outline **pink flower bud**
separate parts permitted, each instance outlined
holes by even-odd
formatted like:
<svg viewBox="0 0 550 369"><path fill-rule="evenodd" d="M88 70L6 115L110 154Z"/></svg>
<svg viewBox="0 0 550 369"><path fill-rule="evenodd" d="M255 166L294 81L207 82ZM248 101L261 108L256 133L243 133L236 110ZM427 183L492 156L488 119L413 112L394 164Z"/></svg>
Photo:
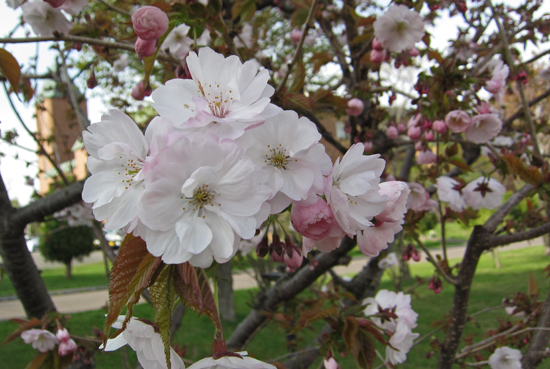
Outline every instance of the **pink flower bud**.
<svg viewBox="0 0 550 369"><path fill-rule="evenodd" d="M364 152L368 152L372 150L373 148L373 143L370 141L365 141L367 142L363 142L364 148Z"/></svg>
<svg viewBox="0 0 550 369"><path fill-rule="evenodd" d="M299 268L302 264L303 260L303 256L295 249L297 248L292 248L290 255L286 252L284 254L284 261L285 263L290 269L295 270Z"/></svg>
<svg viewBox="0 0 550 369"><path fill-rule="evenodd" d="M300 43L299 42L301 38L303 33L302 30L296 28L292 30L290 38L292 42L296 43Z"/></svg>
<svg viewBox="0 0 550 369"><path fill-rule="evenodd" d="M372 48L373 50L377 50L379 51L384 50L384 49L381 42L375 37L372 42Z"/></svg>
<svg viewBox="0 0 550 369"><path fill-rule="evenodd" d="M413 47L413 48L409 50L409 55L413 57L419 56L420 54L419 50L415 47Z"/></svg>
<svg viewBox="0 0 550 369"><path fill-rule="evenodd" d="M146 40L139 38L138 38L135 43L135 50L138 55L141 59L150 56L154 54L156 50L156 41L155 39L151 40Z"/></svg>
<svg viewBox="0 0 550 369"><path fill-rule="evenodd" d="M97 79L96 78L95 73L93 70L90 76L87 81L87 87L90 89L92 89L96 87L98 83Z"/></svg>
<svg viewBox="0 0 550 369"><path fill-rule="evenodd" d="M414 126L409 128L407 134L410 139L414 141L420 139L422 133L420 128L418 127Z"/></svg>
<svg viewBox="0 0 550 369"><path fill-rule="evenodd" d="M370 58L371 62L378 64L382 63L386 58L387 53L386 52L385 50L379 50L373 49L372 51L371 49Z"/></svg>
<svg viewBox="0 0 550 369"><path fill-rule="evenodd" d="M391 139L396 139L399 135L398 129L394 126L389 126L386 132L387 137Z"/></svg>
<svg viewBox="0 0 550 369"><path fill-rule="evenodd" d="M423 145L422 141L419 141L415 143L415 150L418 151L423 151L425 150L424 143Z"/></svg>
<svg viewBox="0 0 550 369"><path fill-rule="evenodd" d="M61 329L58 329L57 334L56 332L56 337L60 342L64 342L69 340L70 338L70 336L68 332L65 328Z"/></svg>
<svg viewBox="0 0 550 369"><path fill-rule="evenodd" d="M44 0L45 2L49 4L54 8L58 8L63 5L66 1L67 0Z"/></svg>
<svg viewBox="0 0 550 369"><path fill-rule="evenodd" d="M433 141L434 139L434 132L431 130L424 132L424 136L427 141Z"/></svg>
<svg viewBox="0 0 550 369"><path fill-rule="evenodd" d="M490 108L490 106L487 102L483 101L476 107L479 114L491 114L492 112Z"/></svg>
<svg viewBox="0 0 550 369"><path fill-rule="evenodd" d="M436 295L442 292L442 282L440 278L438 277L432 277L432 278L429 283L429 289L432 289Z"/></svg>
<svg viewBox="0 0 550 369"><path fill-rule="evenodd" d="M143 86L143 81L140 81L138 85L135 86L132 90L131 95L134 99L142 101L146 96L150 96L152 92L151 86L147 86L145 89Z"/></svg>
<svg viewBox="0 0 550 369"><path fill-rule="evenodd" d="M60 342L58 349L58 352L60 356L65 356L70 354L76 351L78 348L74 340L70 339L66 340L68 341L64 341Z"/></svg>
<svg viewBox="0 0 550 369"><path fill-rule="evenodd" d="M446 132L447 131L447 127L444 121L440 120L437 120L433 122L433 124L432 128L433 128L435 132L442 134Z"/></svg>
<svg viewBox="0 0 550 369"><path fill-rule="evenodd" d="M457 133L463 132L467 130L470 126L471 122L469 115L465 112L460 110L455 110L448 113L445 118L445 122L447 126L452 132Z"/></svg>
<svg viewBox="0 0 550 369"><path fill-rule="evenodd" d="M401 123L397 125L397 128L400 133L404 133L406 130L406 126L403 124Z"/></svg>
<svg viewBox="0 0 550 369"><path fill-rule="evenodd" d="M131 17L134 29L139 38L146 40L156 40L166 32L168 28L169 20L168 16L163 11L156 7L152 6L143 6L134 12Z"/></svg>
<svg viewBox="0 0 550 369"><path fill-rule="evenodd" d="M329 235L334 220L334 216L330 207L323 198L315 195L315 202L311 201L310 199L302 201L294 202L291 212L291 221L294 228L304 236L317 241L321 240Z"/></svg>
<svg viewBox="0 0 550 369"><path fill-rule="evenodd" d="M356 116L360 115L363 111L364 109L364 105L362 101L357 98L353 98L348 101L348 109L346 109L347 114L352 116Z"/></svg>
<svg viewBox="0 0 550 369"><path fill-rule="evenodd" d="M437 158L435 154L431 151L429 150L425 150L427 151L422 151L418 153L417 159L417 163L421 165L431 164L437 162Z"/></svg>

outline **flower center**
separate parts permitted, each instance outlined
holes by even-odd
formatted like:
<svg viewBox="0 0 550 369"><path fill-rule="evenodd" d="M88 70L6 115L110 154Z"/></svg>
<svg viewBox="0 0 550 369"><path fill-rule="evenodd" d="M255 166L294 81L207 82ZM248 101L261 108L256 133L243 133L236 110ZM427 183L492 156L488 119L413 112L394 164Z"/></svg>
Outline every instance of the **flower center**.
<svg viewBox="0 0 550 369"><path fill-rule="evenodd" d="M395 31L400 34L402 34L407 30L408 22L404 21L397 21L395 27Z"/></svg>
<svg viewBox="0 0 550 369"><path fill-rule="evenodd" d="M208 185L203 185L194 190L193 197L189 199L189 204L195 207L191 210L203 209L207 204L213 206L212 200L215 198L215 194L208 189Z"/></svg>
<svg viewBox="0 0 550 369"><path fill-rule="evenodd" d="M271 148L271 145L268 146L271 156L267 154L265 155L266 157L265 162L279 169L287 169L286 166L288 164L290 156L287 154L287 150L280 145L276 148Z"/></svg>
<svg viewBox="0 0 550 369"><path fill-rule="evenodd" d="M118 174L122 176L122 182L126 184L125 190L131 186L134 181L134 177L140 172L144 165L143 161L136 157L135 159L127 158L127 160L121 164L122 170ZM122 159L124 157L120 156L118 157Z"/></svg>
<svg viewBox="0 0 550 369"><path fill-rule="evenodd" d="M224 118L228 112L231 105L234 99L232 89L225 87L221 87L217 83L205 85L204 86L198 81L199 86L199 90L206 100L208 104L213 115L219 118Z"/></svg>

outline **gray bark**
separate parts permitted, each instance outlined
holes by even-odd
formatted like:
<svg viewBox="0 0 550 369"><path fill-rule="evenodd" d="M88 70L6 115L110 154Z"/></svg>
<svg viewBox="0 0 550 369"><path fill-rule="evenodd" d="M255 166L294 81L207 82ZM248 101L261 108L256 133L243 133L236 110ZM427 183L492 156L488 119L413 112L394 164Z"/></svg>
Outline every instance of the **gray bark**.
<svg viewBox="0 0 550 369"><path fill-rule="evenodd" d="M219 270L220 276L218 280L219 293L218 298L219 298L220 314L222 319L230 321L234 321L236 319L234 299L233 288L232 268L231 261L226 262L228 263L219 264Z"/></svg>

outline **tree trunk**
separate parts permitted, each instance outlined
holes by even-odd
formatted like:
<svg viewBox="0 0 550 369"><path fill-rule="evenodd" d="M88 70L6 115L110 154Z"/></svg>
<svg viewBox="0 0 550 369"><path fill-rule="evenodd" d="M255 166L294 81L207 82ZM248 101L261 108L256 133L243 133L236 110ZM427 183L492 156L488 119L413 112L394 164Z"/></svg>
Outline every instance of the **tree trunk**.
<svg viewBox="0 0 550 369"><path fill-rule="evenodd" d="M65 271L65 278L68 279L72 279L72 261L67 261L69 262L64 263L66 268Z"/></svg>
<svg viewBox="0 0 550 369"><path fill-rule="evenodd" d="M219 293L219 300L220 314L222 319L229 321L234 321L236 318L234 302L233 289L233 285L232 270L231 261L226 262L228 263L220 264L219 267L220 277L218 281Z"/></svg>
<svg viewBox="0 0 550 369"><path fill-rule="evenodd" d="M41 318L47 311L56 310L52 300L48 293L44 283L36 266L33 259L26 246L24 235L24 227L15 227L10 223L10 218L17 210L11 206L8 194L0 174L0 254L3 259L4 266L28 317L34 317Z"/></svg>

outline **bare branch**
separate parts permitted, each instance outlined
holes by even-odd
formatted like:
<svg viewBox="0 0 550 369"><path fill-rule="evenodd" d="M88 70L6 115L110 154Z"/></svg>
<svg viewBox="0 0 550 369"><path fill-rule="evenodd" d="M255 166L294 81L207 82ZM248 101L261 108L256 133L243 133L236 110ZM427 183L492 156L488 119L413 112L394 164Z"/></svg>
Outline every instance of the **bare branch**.
<svg viewBox="0 0 550 369"><path fill-rule="evenodd" d="M536 187L530 184L525 184L520 190L516 192L502 205L497 209L485 223L483 226L486 231L492 234L498 226L503 220L506 215L522 200Z"/></svg>
<svg viewBox="0 0 550 369"><path fill-rule="evenodd" d="M131 15L132 14L128 12L115 6L110 4L103 0L96 0L100 3L104 5L111 10L112 10L120 14L130 17Z"/></svg>
<svg viewBox="0 0 550 369"><path fill-rule="evenodd" d="M512 123L515 119L519 118L524 115L524 111L523 107L522 107L512 115L503 123L503 127L505 127ZM550 96L550 89L528 102L529 107L530 107Z"/></svg>
<svg viewBox="0 0 550 369"><path fill-rule="evenodd" d="M534 369L540 364L541 360L549 356L548 348L548 344L550 340L550 331L546 330L540 330L535 333L532 338L527 349L522 358L522 367L525 369ZM546 328L550 327L550 293L542 308L540 317L536 327L542 328Z"/></svg>
<svg viewBox="0 0 550 369"><path fill-rule="evenodd" d="M278 95L285 86L289 76L292 71L294 65L297 61L301 53L305 39L307 36L308 32L311 27L311 22L317 5L319 0L314 0L309 11L308 16L305 23L302 31L302 35L299 41L292 59L288 64L288 69L279 85L278 85L274 94L272 98Z"/></svg>
<svg viewBox="0 0 550 369"><path fill-rule="evenodd" d="M346 57L341 46L333 32L331 25L329 20L323 19L319 19L318 22L325 35L328 39L332 50L334 54L335 54L343 74L344 80L351 78L351 73L348 65L346 61Z"/></svg>
<svg viewBox="0 0 550 369"><path fill-rule="evenodd" d="M511 243L523 241L533 239L544 235L545 234L550 233L550 221L540 226L530 229L530 230L507 235L499 236L494 236L489 239L486 248L490 248L498 246L506 245Z"/></svg>

